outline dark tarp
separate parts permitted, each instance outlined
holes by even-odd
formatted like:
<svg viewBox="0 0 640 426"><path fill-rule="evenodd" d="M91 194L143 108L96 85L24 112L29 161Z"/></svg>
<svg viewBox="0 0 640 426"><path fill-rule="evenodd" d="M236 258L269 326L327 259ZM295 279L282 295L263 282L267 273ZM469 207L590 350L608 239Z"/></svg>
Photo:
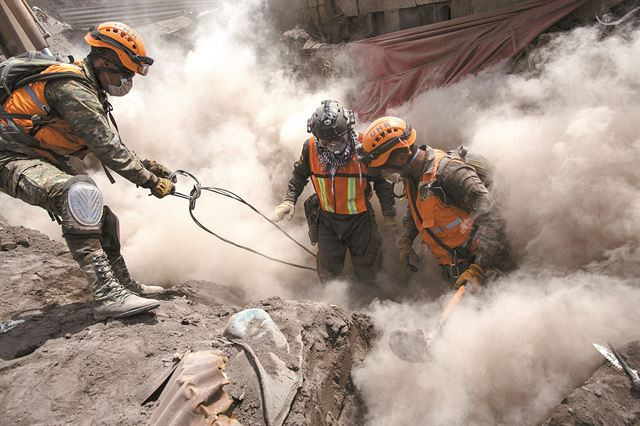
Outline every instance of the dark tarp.
<svg viewBox="0 0 640 426"><path fill-rule="evenodd" d="M364 87L355 96L354 109L358 112L360 120L369 120L383 115L388 108L400 105L430 88L448 85L487 66L512 58L519 53L542 32L583 4L586 0L528 0L509 7L497 9L493 11L396 32L356 42L350 44L352 51L361 64L365 79Z"/></svg>

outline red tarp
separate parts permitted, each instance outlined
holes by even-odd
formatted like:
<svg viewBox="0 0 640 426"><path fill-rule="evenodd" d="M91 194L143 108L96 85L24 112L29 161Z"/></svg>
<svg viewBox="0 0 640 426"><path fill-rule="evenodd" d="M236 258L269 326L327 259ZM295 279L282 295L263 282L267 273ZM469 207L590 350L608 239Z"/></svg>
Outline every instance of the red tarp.
<svg viewBox="0 0 640 426"><path fill-rule="evenodd" d="M361 64L365 79L364 89L355 95L354 110L358 112L360 120L369 120L383 115L388 108L400 105L430 88L442 86L456 82L466 75L476 72L485 67L513 57L519 53L542 32L583 4L586 0L528 0L509 7L497 9L493 11L392 33L356 42L350 44L352 51Z"/></svg>

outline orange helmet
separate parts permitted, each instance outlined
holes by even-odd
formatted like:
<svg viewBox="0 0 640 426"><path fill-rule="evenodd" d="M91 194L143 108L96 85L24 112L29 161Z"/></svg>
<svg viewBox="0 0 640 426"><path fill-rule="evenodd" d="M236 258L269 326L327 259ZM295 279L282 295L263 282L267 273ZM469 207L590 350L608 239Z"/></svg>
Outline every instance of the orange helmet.
<svg viewBox="0 0 640 426"><path fill-rule="evenodd" d="M90 45L94 47L110 49L116 53L122 65L127 69L134 73L144 75L148 75L149 66L153 64L153 59L147 56L145 45L141 36L133 29L127 25L117 22L105 22L96 27L92 28L85 36L85 41Z"/></svg>
<svg viewBox="0 0 640 426"><path fill-rule="evenodd" d="M362 141L359 145L357 151L359 159L369 167L379 167L386 163L392 151L401 148L408 148L415 143L417 132L402 119L395 117L387 116L378 119L371 123L365 131Z"/></svg>

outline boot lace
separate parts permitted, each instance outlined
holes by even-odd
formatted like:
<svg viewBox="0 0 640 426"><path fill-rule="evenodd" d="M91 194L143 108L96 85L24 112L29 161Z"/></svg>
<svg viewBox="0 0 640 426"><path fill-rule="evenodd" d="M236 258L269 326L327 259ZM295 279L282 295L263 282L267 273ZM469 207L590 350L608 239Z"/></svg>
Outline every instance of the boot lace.
<svg viewBox="0 0 640 426"><path fill-rule="evenodd" d="M95 290L95 299L101 301L99 300L111 299L116 301L131 293L124 288L114 276L110 265L105 255L95 255L90 258L96 274L99 287Z"/></svg>

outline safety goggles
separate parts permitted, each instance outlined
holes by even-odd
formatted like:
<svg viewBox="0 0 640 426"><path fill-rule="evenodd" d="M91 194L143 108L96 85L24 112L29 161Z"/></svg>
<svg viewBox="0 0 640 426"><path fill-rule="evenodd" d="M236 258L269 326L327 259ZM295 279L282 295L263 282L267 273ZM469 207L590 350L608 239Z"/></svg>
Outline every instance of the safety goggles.
<svg viewBox="0 0 640 426"><path fill-rule="evenodd" d="M107 37L102 34L96 29L92 29L90 33L92 37L108 44L127 54L127 55L137 66L137 72L141 75L146 76L149 71L149 66L155 62L151 57L138 55L134 54L130 49L123 44L109 37Z"/></svg>
<svg viewBox="0 0 640 426"><path fill-rule="evenodd" d="M369 152L366 152L361 142L356 147L356 154L358 158L363 164L368 165L381 155L396 146L398 142L402 142L406 140L411 136L412 129L409 125L401 136L396 137L389 140L380 145Z"/></svg>
<svg viewBox="0 0 640 426"><path fill-rule="evenodd" d="M342 135L334 138L328 139L318 139L318 143L324 147L328 147L332 145L341 144L346 144L348 141L348 134L346 133Z"/></svg>
<svg viewBox="0 0 640 426"><path fill-rule="evenodd" d="M114 67L99 67L95 69L98 72L102 71L103 72L118 74L127 79L132 79L135 75L135 73L134 73L128 69L114 64Z"/></svg>

